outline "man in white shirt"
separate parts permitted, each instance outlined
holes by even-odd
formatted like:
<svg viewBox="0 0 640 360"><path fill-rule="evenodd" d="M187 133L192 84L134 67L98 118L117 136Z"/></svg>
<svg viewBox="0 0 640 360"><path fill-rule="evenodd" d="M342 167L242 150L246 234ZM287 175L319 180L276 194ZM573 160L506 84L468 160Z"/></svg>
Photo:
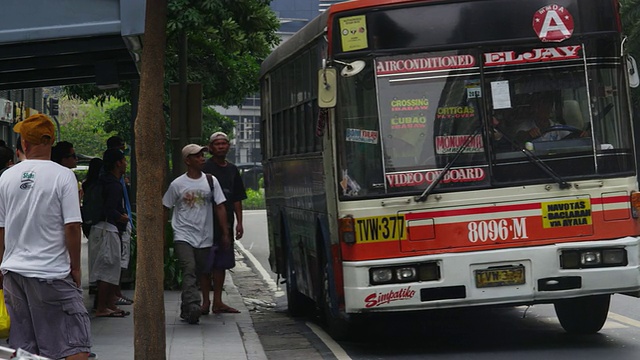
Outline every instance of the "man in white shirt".
<svg viewBox="0 0 640 360"><path fill-rule="evenodd" d="M54 125L48 117L42 114L36 114L16 124L13 130L21 135L21 144L27 159L5 171L0 179L0 251L3 255L0 267L2 273L5 299L11 320L9 344L14 348L21 348L35 354L54 359L87 359L90 351L90 325L88 313L83 303L80 265L81 235L80 230L81 218L76 177L71 170L51 161L51 150L55 135ZM60 324L66 324L63 332Z"/></svg>
<svg viewBox="0 0 640 360"><path fill-rule="evenodd" d="M163 197L163 204L166 208L173 209L171 224L174 232L174 248L182 270L182 276L181 317L191 324L198 323L201 312L201 300L197 285L200 276L210 273L207 264L213 242L213 210L221 223L227 223L226 210L223 204L226 200L219 183L215 177L208 177L201 171L205 161L204 154L206 148L195 144L189 144L182 149L182 155L187 167L187 172L174 180ZM223 246L229 247L231 243L226 227L222 230Z"/></svg>

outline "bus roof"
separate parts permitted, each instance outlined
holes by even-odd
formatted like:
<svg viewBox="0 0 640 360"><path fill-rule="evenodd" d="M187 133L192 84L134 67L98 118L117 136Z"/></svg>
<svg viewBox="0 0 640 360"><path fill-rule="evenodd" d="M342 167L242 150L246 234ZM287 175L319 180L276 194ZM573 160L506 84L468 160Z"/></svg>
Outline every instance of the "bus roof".
<svg viewBox="0 0 640 360"><path fill-rule="evenodd" d="M275 49L263 62L261 66L260 77L264 76L265 73L287 58L294 55L315 38L324 34L330 19L334 14L346 11L379 6L397 4L425 1L426 0L352 0L331 5L326 11L310 21L310 22L297 32L290 38Z"/></svg>
<svg viewBox="0 0 640 360"><path fill-rule="evenodd" d="M387 6L387 5L407 3L416 2L430 2L427 0L352 0L334 4L327 10L331 13L335 13L357 9L374 7L383 5Z"/></svg>

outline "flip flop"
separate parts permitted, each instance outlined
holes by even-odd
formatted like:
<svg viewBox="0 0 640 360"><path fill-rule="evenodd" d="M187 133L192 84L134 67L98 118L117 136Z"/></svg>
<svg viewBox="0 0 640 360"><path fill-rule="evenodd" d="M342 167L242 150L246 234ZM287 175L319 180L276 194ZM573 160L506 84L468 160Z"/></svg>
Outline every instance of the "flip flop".
<svg viewBox="0 0 640 360"><path fill-rule="evenodd" d="M203 304L201 307L201 314L204 315L208 315L210 313L209 308L209 306L206 306L206 308Z"/></svg>
<svg viewBox="0 0 640 360"><path fill-rule="evenodd" d="M227 306L225 307L214 309L216 308L212 309L212 312L215 314L228 313L240 313L240 311L234 308Z"/></svg>
<svg viewBox="0 0 640 360"><path fill-rule="evenodd" d="M101 315L96 315L97 318L123 318L127 316L124 312L113 312L109 313Z"/></svg>

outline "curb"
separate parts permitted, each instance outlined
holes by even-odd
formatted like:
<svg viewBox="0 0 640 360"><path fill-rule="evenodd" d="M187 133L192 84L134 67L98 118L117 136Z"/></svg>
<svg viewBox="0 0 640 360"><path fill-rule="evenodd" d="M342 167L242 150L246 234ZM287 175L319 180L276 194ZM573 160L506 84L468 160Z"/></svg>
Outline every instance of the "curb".
<svg viewBox="0 0 640 360"><path fill-rule="evenodd" d="M236 304L241 311L236 322L240 331L248 360L268 360L264 349L257 333L255 330L251 316L238 289L233 281L233 275L232 271L227 271L227 280L226 282L233 286L225 286L225 291L230 302L232 302L236 307ZM236 248L236 256L237 258L239 253L241 257L243 257L242 252Z"/></svg>

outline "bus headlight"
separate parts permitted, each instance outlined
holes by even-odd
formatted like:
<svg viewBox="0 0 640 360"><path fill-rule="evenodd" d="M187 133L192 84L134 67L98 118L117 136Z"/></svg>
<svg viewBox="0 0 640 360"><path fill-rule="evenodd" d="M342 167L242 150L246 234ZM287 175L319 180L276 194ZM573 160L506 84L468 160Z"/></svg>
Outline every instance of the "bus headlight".
<svg viewBox="0 0 640 360"><path fill-rule="evenodd" d="M370 271L371 283L374 284L382 284L391 282L393 279L393 273L391 269L389 268L380 268L378 269L373 269Z"/></svg>
<svg viewBox="0 0 640 360"><path fill-rule="evenodd" d="M615 265L622 264L627 265L626 252L624 249L606 249L602 251L602 262L607 265L610 264Z"/></svg>
<svg viewBox="0 0 640 360"><path fill-rule="evenodd" d="M562 269L575 269L601 267L624 266L628 264L627 254L625 248L594 248L596 249L573 250L562 250L560 257L560 261Z"/></svg>
<svg viewBox="0 0 640 360"><path fill-rule="evenodd" d="M415 268L413 267L404 267L400 268L396 268L396 277L399 281L403 282L408 281L415 281L417 278L417 273Z"/></svg>
<svg viewBox="0 0 640 360"><path fill-rule="evenodd" d="M428 281L436 281L441 278L440 271L440 266L436 260L431 262L428 262L408 265L410 264L385 267L373 268L369 268L369 276L370 284L373 285Z"/></svg>
<svg viewBox="0 0 640 360"><path fill-rule="evenodd" d="M586 251L588 252L584 252L581 254L580 261L581 265L586 266L593 266L601 264L601 253L598 251Z"/></svg>

